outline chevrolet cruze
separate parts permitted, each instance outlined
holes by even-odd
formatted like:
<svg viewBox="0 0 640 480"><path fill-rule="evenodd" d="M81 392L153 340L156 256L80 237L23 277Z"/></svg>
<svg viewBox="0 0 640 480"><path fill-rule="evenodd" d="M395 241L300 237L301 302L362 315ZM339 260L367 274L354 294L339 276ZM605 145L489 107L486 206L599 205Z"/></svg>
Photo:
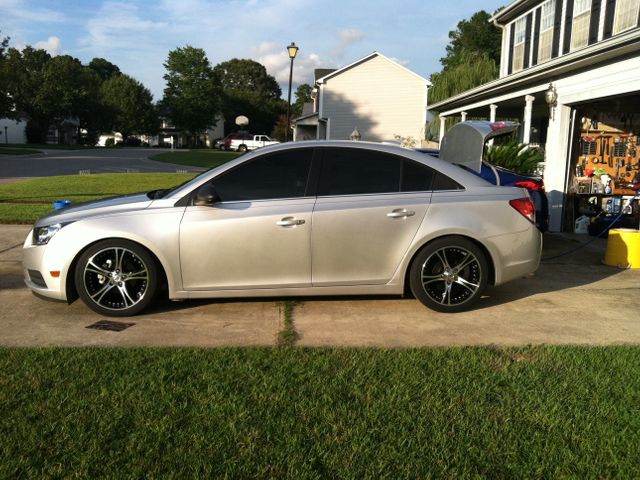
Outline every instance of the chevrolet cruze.
<svg viewBox="0 0 640 480"><path fill-rule="evenodd" d="M428 308L445 312L457 312L474 306L488 285L498 285L535 271L539 264L542 237L535 225L535 209L525 188L495 186L455 164L396 146L361 142L317 141L282 144L257 150L206 172L173 189L143 193L68 206L39 219L23 245L25 282L38 295L71 302L79 296L92 310L107 316L135 315L149 306L162 288L171 299L373 294L400 295L410 292Z"/></svg>

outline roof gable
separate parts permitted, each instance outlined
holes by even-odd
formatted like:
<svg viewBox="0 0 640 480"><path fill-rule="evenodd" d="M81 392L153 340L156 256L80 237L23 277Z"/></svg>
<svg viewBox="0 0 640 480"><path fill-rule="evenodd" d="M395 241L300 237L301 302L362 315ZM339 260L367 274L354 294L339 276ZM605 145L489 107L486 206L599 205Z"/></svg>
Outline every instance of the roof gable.
<svg viewBox="0 0 640 480"><path fill-rule="evenodd" d="M324 83L328 80L377 57L383 59L392 65L412 75L422 81L427 85L431 86L431 83L425 78L412 71L407 68L376 51L344 67L334 71L316 80L316 82L320 84Z"/></svg>

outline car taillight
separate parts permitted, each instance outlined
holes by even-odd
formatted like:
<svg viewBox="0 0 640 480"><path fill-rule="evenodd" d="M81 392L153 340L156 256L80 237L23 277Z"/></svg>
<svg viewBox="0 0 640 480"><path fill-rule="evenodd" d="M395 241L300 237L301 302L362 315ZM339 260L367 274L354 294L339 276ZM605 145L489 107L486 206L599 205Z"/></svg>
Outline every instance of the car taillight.
<svg viewBox="0 0 640 480"><path fill-rule="evenodd" d="M515 182L515 186L525 188L528 190L536 191L540 192L544 192L544 183L541 181L517 181L519 182Z"/></svg>
<svg viewBox="0 0 640 480"><path fill-rule="evenodd" d="M520 198L520 199L509 200L510 205L531 222L535 224L535 207L533 203L530 198Z"/></svg>

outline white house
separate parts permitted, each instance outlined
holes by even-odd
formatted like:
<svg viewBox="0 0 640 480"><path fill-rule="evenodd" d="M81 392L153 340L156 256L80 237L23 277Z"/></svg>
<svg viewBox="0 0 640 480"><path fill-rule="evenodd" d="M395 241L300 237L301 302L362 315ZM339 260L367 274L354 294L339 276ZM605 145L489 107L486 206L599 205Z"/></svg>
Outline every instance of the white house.
<svg viewBox="0 0 640 480"><path fill-rule="evenodd" d="M392 140L396 137L411 138L419 142L424 138L427 106L427 90L431 82L378 52L375 52L343 68L336 70L317 70L314 92L314 110L294 120L294 140L315 139L349 139L355 129L359 132L362 140L373 141Z"/></svg>
<svg viewBox="0 0 640 480"><path fill-rule="evenodd" d="M604 191L585 186L583 177L589 168L601 168L611 175L611 192L626 196L633 191L625 187L638 178L640 119L640 0L515 0L491 19L502 31L502 49L499 79L430 106L441 115L440 136L444 134L446 118L519 119L522 123L522 141L543 145L546 152L544 179L551 204L551 231L569 229L576 214L575 208L582 194L604 195Z"/></svg>

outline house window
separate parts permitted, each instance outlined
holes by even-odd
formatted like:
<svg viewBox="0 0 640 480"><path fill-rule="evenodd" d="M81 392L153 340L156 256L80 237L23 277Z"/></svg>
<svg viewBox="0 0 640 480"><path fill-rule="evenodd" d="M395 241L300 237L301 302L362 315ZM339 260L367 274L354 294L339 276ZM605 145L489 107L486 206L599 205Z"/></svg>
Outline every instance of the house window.
<svg viewBox="0 0 640 480"><path fill-rule="evenodd" d="M541 63L551 59L552 51L553 31L555 16L556 0L549 0L543 4L541 9L540 30L538 52L538 62Z"/></svg>
<svg viewBox="0 0 640 480"><path fill-rule="evenodd" d="M640 4L639 0L618 0L616 3L614 26L613 34L617 34L634 27L638 25L638 20Z"/></svg>
<svg viewBox="0 0 640 480"><path fill-rule="evenodd" d="M525 48L526 26L526 18L524 17L517 20L515 24L514 43L512 66L512 71L515 72L522 70L524 67L524 52Z"/></svg>
<svg viewBox="0 0 640 480"><path fill-rule="evenodd" d="M591 11L591 0L575 0L574 6L571 36L571 51L587 46L588 42Z"/></svg>

